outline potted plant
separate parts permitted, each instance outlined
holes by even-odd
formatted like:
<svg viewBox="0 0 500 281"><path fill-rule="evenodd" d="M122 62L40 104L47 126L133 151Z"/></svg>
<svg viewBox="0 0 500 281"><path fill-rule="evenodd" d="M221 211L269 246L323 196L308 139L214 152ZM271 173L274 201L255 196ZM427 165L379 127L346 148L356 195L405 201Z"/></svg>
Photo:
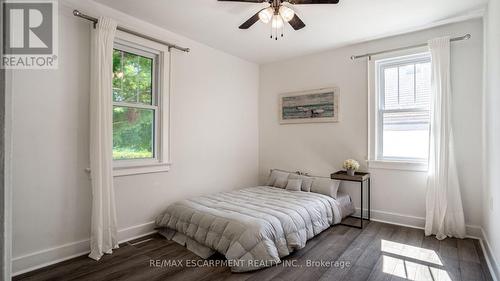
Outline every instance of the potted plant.
<svg viewBox="0 0 500 281"><path fill-rule="evenodd" d="M360 166L358 162L356 160L350 159L346 159L343 164L343 168L346 169L347 174L350 176L354 176L356 171L358 170Z"/></svg>

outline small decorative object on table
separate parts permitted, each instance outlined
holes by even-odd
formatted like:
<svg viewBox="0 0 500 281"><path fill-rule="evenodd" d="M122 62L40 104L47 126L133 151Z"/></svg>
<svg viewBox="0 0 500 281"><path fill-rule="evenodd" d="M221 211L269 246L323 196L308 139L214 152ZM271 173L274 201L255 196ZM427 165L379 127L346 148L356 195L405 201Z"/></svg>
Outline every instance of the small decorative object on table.
<svg viewBox="0 0 500 281"><path fill-rule="evenodd" d="M356 171L358 170L360 166L358 162L356 160L350 159L346 159L343 164L343 168L346 169L347 174L350 176L354 176Z"/></svg>

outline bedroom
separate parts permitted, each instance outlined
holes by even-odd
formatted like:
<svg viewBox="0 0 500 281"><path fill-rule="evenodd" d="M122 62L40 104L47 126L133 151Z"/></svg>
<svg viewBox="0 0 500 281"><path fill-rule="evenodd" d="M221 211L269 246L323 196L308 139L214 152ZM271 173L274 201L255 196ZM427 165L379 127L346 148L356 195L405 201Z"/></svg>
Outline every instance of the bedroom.
<svg viewBox="0 0 500 281"><path fill-rule="evenodd" d="M196 280L200 279L393 280L497 280L500 276L500 187L495 179L500 167L499 135L500 89L500 5L499 0L379 1L354 0L322 5L282 3L291 10L277 8L279 17L252 16L275 4L264 1L205 1L52 0L52 48L56 65L44 60L38 65L3 59L17 55L2 50L2 188L2 280ZM283 209L251 222L277 236L277 226L287 232L285 242L267 243L264 252L274 257L272 263L264 258L232 258L237 240L218 248L185 229L168 230L159 218L175 213L180 202L220 202L211 207L227 210L215 216L212 210L190 210L231 223L241 223L241 216L230 216L236 211L223 204L241 205L237 212L262 213L264 209L283 208L299 215L282 216ZM446 155L454 155L454 160L440 167L451 174L451 184L429 184L431 156L439 135ZM449 36L450 70L438 78L429 41ZM448 213L443 236L437 239L430 217L448 203L459 215L455 222ZM354 159L368 175L350 177L338 174L346 159ZM97 55L97 31L107 31L95 19L108 23L107 55ZM9 4L20 1L1 1L12 26L22 17ZM436 124L451 126L454 138L453 144L434 130ZM449 98L449 107L436 109L436 91ZM344 215L344 224L358 225L361 208L365 217L363 229L337 224ZM17 30L6 35L5 21L2 38L26 40ZM383 118L397 113L411 122L401 127L396 118ZM237 265L243 260L254 263L249 272ZM251 17L257 22L246 29L237 28ZM258 195L258 186L268 186L265 191L282 195ZM292 235L295 223L310 230ZM435 81L450 81L451 91L445 82L438 92ZM252 229L248 221L232 232ZM435 193L449 186L444 199ZM220 228L220 223L212 222L211 229ZM110 75L100 63L114 70ZM127 89L136 90L130 100ZM312 217L309 222L299 220L304 216Z"/></svg>

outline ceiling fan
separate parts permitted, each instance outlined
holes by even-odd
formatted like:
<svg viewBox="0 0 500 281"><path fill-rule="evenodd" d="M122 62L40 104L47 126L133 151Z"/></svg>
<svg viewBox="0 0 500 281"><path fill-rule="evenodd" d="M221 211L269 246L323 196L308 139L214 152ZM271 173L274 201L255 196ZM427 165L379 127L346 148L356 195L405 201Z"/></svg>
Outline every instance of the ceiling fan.
<svg viewBox="0 0 500 281"><path fill-rule="evenodd" d="M238 27L241 29L248 29L258 21L260 21L266 24L271 22L271 28L272 32L270 37L277 40L279 31L281 31L281 37L283 37L285 22L288 22L294 30L299 30L305 27L305 23L301 20L295 12L289 5L314 4L338 4L340 0L219 0L217 1L230 2L257 3L269 3L269 7L262 9ZM288 3L288 5L284 5L284 3Z"/></svg>

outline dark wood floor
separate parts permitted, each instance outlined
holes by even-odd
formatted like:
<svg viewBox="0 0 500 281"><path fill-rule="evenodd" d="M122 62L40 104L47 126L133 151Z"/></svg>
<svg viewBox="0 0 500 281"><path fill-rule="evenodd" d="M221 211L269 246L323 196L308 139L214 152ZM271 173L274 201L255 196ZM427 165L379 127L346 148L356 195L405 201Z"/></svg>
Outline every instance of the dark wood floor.
<svg viewBox="0 0 500 281"><path fill-rule="evenodd" d="M13 280L90 280L94 281L107 280L175 280L187 281L192 280L200 281L207 280L246 280L250 281L279 280L344 280L348 281L365 280L382 280L393 281L397 280L462 281L492 281L478 240L470 239L461 240L451 239L439 241L432 237L425 237L423 231L415 229L380 223L372 222L363 230L342 226L333 226L308 242L306 247L294 253L285 259L289 266L280 265L249 273L231 273L229 268L224 266L208 267L187 267L185 261L201 259L178 244L166 240L159 236L153 236L148 240L141 243L134 241L125 244L112 255L104 256L101 261L96 262L86 257L80 257L16 277ZM151 260L183 261L182 266L150 267ZM339 261L331 266L318 264L322 261ZM313 267L305 267L308 261L319 262ZM211 260L222 260L223 256L213 256Z"/></svg>

